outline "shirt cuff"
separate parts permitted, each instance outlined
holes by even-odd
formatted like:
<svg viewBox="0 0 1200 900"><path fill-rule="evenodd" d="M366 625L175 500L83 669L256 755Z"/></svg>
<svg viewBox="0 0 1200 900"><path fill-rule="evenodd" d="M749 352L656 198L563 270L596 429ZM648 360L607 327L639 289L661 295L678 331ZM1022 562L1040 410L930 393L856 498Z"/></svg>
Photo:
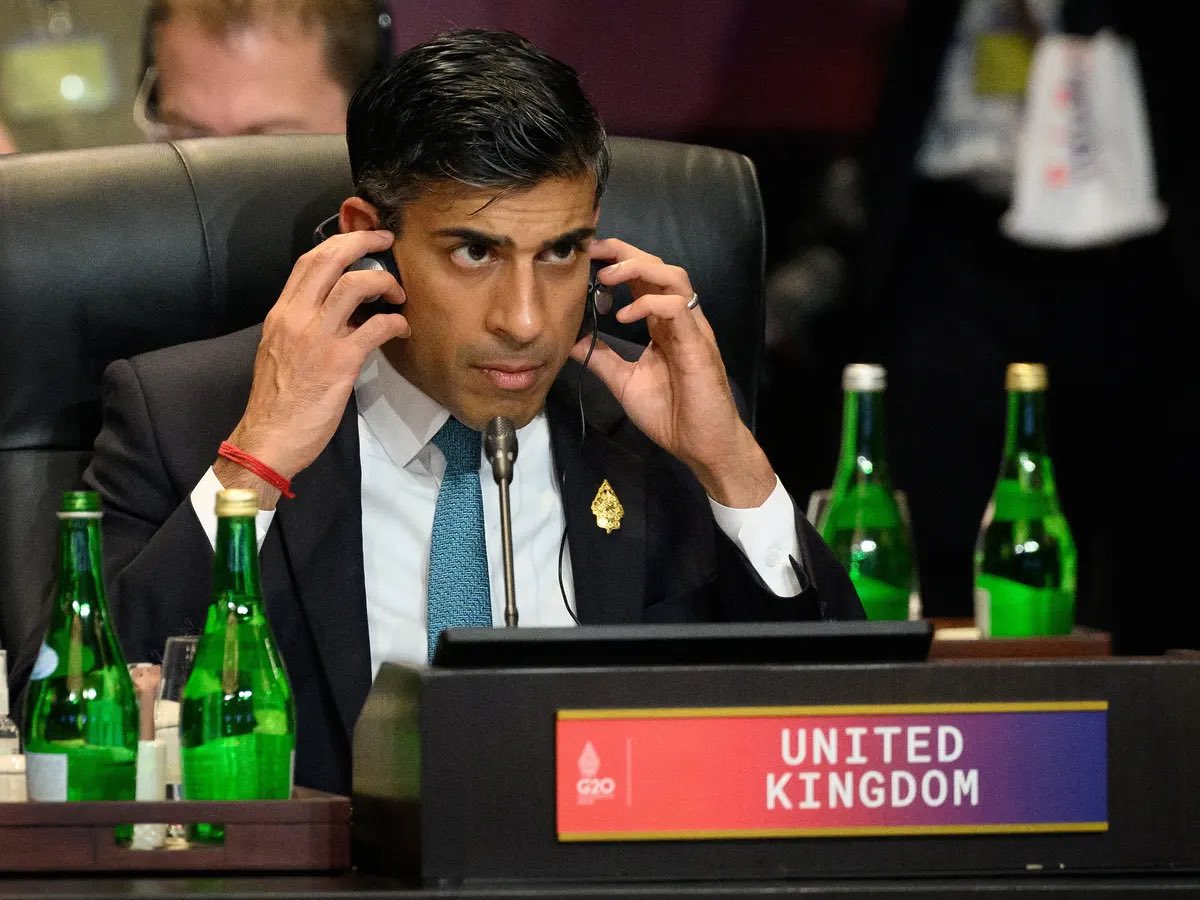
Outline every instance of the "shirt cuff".
<svg viewBox="0 0 1200 900"><path fill-rule="evenodd" d="M210 546L215 548L217 525L215 506L217 493L225 488L211 466L190 494L191 503L198 520L208 539ZM256 533L257 547L260 552L276 510L258 510L256 517Z"/></svg>
<svg viewBox="0 0 1200 900"><path fill-rule="evenodd" d="M802 587L789 558L801 559L796 523L794 503L777 475L775 489L764 503L756 508L732 508L724 506L709 498L709 502L717 525L745 556L761 579L779 597L790 597L800 595Z"/></svg>

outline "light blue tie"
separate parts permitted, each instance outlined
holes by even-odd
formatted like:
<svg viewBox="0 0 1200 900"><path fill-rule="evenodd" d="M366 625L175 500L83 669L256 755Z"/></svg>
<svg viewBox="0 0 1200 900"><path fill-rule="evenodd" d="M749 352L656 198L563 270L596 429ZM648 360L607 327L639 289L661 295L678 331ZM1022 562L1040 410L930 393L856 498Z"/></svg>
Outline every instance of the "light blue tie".
<svg viewBox="0 0 1200 900"><path fill-rule="evenodd" d="M451 416L433 438L433 442L446 457L446 468L437 499L433 524L428 583L428 652L431 660L438 636L447 627L492 626L492 615L479 469L481 464L481 435Z"/></svg>

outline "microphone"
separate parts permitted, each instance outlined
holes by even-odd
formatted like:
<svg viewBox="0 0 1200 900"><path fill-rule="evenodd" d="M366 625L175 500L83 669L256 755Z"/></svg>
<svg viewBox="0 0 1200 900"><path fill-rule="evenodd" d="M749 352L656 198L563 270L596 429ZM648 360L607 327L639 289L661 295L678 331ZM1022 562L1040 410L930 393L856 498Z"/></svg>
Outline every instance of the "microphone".
<svg viewBox="0 0 1200 900"><path fill-rule="evenodd" d="M505 592L505 627L517 627L518 617L516 604L509 487L513 476L513 470L518 451L518 444L515 430L511 421L498 415L488 422L484 436L484 454L491 464L494 478L499 490L500 500L501 529Z"/></svg>
<svg viewBox="0 0 1200 900"><path fill-rule="evenodd" d="M491 463L495 481L498 485L511 482L513 474L513 464L517 458L518 448L516 433L511 421L504 417L498 416L488 422L484 437L484 453Z"/></svg>

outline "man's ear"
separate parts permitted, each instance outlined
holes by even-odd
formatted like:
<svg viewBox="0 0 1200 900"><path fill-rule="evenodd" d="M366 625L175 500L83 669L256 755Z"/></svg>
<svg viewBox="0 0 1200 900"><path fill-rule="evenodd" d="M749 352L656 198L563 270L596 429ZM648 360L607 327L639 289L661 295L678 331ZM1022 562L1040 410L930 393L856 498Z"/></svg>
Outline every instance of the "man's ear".
<svg viewBox="0 0 1200 900"><path fill-rule="evenodd" d="M343 201L339 211L339 228L341 233L365 230L374 230L383 228L380 214L374 205L362 198L354 196Z"/></svg>

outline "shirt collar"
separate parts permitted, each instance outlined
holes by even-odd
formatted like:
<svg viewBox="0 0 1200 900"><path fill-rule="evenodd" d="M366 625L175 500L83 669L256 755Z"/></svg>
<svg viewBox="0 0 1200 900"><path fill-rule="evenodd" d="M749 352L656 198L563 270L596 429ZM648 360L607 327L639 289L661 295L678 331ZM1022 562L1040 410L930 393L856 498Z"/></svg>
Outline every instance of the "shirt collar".
<svg viewBox="0 0 1200 900"><path fill-rule="evenodd" d="M355 384L355 394L358 411L393 463L400 467L407 467L432 439L449 417L448 411L401 376L387 360L379 348L370 352Z"/></svg>
<svg viewBox="0 0 1200 900"><path fill-rule="evenodd" d="M354 389L358 412L393 464L399 467L407 467L430 443L450 415L448 410L422 392L396 371L379 348L370 353L355 383ZM549 434L543 409L531 422L517 431L519 441L534 440L549 441Z"/></svg>

